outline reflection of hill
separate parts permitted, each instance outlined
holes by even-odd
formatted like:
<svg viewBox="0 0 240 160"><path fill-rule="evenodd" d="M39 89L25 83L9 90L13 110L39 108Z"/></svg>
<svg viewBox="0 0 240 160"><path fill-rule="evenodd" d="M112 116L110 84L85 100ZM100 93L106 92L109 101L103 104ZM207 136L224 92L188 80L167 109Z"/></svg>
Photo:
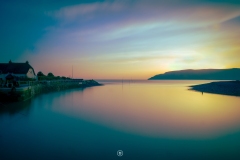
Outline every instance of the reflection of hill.
<svg viewBox="0 0 240 160"><path fill-rule="evenodd" d="M231 69L208 69L194 70L188 69L190 70L183 70L166 72L166 73L153 76L154 77L149 78L149 80L159 80L164 79L173 80L177 79L182 80L240 80L240 69L238 68L235 68Z"/></svg>

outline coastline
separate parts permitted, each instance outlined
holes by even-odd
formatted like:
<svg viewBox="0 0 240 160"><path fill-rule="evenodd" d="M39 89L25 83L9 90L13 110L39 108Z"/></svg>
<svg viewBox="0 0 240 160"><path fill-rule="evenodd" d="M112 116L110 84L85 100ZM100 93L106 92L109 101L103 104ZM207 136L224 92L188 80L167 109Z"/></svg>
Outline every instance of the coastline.
<svg viewBox="0 0 240 160"><path fill-rule="evenodd" d="M39 81L31 83L28 82L28 85L17 87L9 88L0 88L0 102L10 102L25 101L32 98L36 95L44 93L64 90L76 88L84 88L97 86L101 86L104 84L101 84L94 80L84 80L80 82L78 81L71 80L69 81Z"/></svg>
<svg viewBox="0 0 240 160"><path fill-rule="evenodd" d="M223 95L236 96L240 97L240 81L236 80L237 81L222 81L214 82L203 84L196 85L190 86L188 87L192 87L188 90L192 90L204 93L204 92L207 93L219 94Z"/></svg>

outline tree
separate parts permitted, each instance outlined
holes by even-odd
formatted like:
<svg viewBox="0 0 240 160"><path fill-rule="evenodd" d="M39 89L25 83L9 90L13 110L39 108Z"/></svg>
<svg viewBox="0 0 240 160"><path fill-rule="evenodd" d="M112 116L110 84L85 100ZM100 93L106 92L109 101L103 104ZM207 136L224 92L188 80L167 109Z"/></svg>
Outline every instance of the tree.
<svg viewBox="0 0 240 160"><path fill-rule="evenodd" d="M53 73L49 72L47 76L50 77L54 77Z"/></svg>
<svg viewBox="0 0 240 160"><path fill-rule="evenodd" d="M38 77L43 76L45 76L40 70L37 74Z"/></svg>

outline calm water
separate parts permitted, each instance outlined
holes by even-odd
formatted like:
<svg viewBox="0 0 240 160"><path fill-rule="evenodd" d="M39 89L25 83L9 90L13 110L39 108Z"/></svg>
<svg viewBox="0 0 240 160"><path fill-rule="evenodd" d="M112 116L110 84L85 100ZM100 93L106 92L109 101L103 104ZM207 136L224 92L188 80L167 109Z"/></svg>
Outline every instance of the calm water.
<svg viewBox="0 0 240 160"><path fill-rule="evenodd" d="M0 159L110 159L240 159L240 97L218 95L189 91L187 86L209 82L210 81L123 81L112 81L99 81L105 84L104 86L95 87L83 89L76 89L39 95L29 101L4 106L0 104ZM116 156L117 150L122 150L124 155L121 157Z"/></svg>

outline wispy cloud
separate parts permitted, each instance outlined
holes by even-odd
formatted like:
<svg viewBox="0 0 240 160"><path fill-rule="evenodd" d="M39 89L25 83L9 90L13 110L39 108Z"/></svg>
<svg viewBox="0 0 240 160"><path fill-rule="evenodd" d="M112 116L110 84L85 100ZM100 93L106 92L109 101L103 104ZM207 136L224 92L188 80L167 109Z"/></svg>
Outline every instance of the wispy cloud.
<svg viewBox="0 0 240 160"><path fill-rule="evenodd" d="M160 6L157 2L153 3L145 3L145 1L141 1L137 3L132 3L131 5L127 5L122 1L115 1L113 2L107 2L77 5L63 8L57 11L52 12L52 16L57 17L60 21L60 25L58 29L63 30L67 34L73 34L76 36L85 36L85 39L89 39L102 41L107 40L112 40L127 37L135 36L148 35L152 36L160 34L164 34L167 32L181 32L185 30L213 28L218 28L222 23L240 16L240 7L231 5L227 6L219 5L207 5L177 6L172 4L160 2Z"/></svg>
<svg viewBox="0 0 240 160"><path fill-rule="evenodd" d="M99 13L114 12L122 11L124 9L125 5L120 1L116 1L112 2L99 2L88 4L81 4L72 6L68 6L60 9L61 10L55 11L47 12L47 14L56 18L61 19L68 20L66 21L72 20L78 17L79 16L84 16L95 13Z"/></svg>
<svg viewBox="0 0 240 160"><path fill-rule="evenodd" d="M240 14L240 6L233 5L219 4L211 5L213 4L197 5L199 4L185 5L180 5L172 3L164 2L160 1L151 1L151 0L146 3L146 1L138 1L134 3L128 4L124 1L119 1L118 1L93 3L87 4L83 4L65 7L60 9L56 11L48 12L49 15L62 20L76 19L79 17L91 15L96 18L102 15L107 17L116 16L116 13L126 17L120 19L115 19L115 23L117 21L126 25L138 23L145 23L151 21L163 21L174 20L179 19L179 21L192 21L209 24L214 23L220 23L239 16ZM106 21L107 23L110 21Z"/></svg>
<svg viewBox="0 0 240 160"><path fill-rule="evenodd" d="M106 71L111 69L107 66L112 65L111 73L114 73L112 68L118 68L126 69L126 65L131 65L133 72L134 66L138 68L155 67L155 72L161 65L165 70L195 68L222 68L232 64L237 64L239 52L238 48L240 36L240 22L236 21L240 15L240 6L227 3L212 3L196 1L155 1L154 0L146 1L141 0L139 1L109 1L69 6L53 11L46 13L50 16L58 20L58 24L49 28L48 33L44 39L38 43L38 54L42 56L54 57L58 55L57 59L62 59L72 61L73 57L82 57L78 61L85 64L89 67L94 66L98 66L94 72L100 72L101 69Z"/></svg>

